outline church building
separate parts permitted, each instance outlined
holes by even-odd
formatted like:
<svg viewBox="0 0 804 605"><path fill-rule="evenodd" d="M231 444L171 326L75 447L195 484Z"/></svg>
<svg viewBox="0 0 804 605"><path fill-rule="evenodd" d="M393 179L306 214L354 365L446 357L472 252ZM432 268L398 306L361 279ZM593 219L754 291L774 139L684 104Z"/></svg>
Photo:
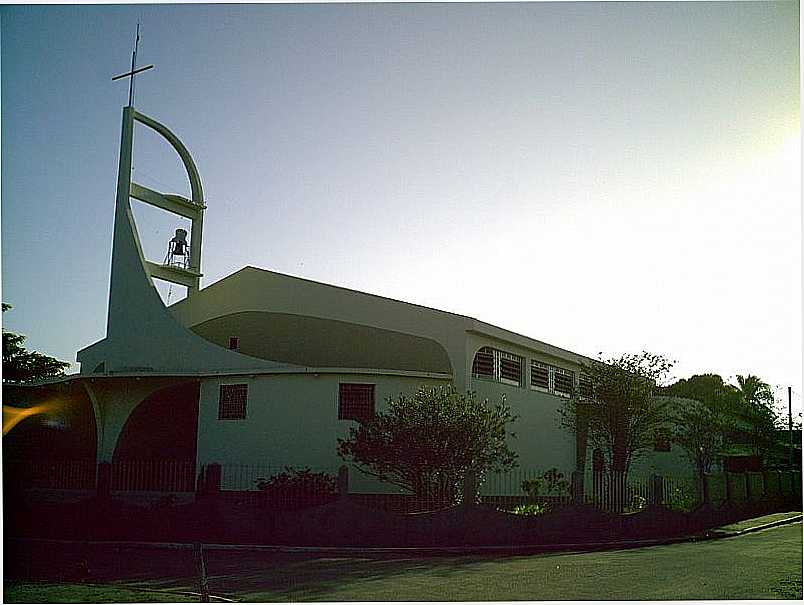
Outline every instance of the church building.
<svg viewBox="0 0 804 605"><path fill-rule="evenodd" d="M185 479L184 491L192 491L194 479L205 465L222 464L224 489L227 485L226 467L254 464L335 469L341 462L336 453L337 438L345 436L352 424L383 408L388 398L415 391L421 385L453 384L461 391L470 390L494 403L504 396L518 418L515 428L518 437L512 444L522 468L544 470L555 467L567 474L587 465L585 446L578 447L574 436L559 427L557 413L562 401L583 385L582 366L593 361L581 355L468 317L248 266L201 289L203 221L206 208L201 179L189 151L166 126L128 106L123 112L106 337L79 351L80 373L8 391L15 397L75 410L77 427L69 451L48 451L49 457L83 457L95 464L174 460ZM150 189L132 181L132 153L135 124L152 129L169 143L181 159L191 185L191 199ZM153 263L144 257L129 199L133 198L190 220L191 231L177 230L165 263ZM162 280L187 288L187 297L167 307L154 286L154 280ZM390 490L353 472L354 491ZM678 462L678 452L652 456L653 469Z"/></svg>

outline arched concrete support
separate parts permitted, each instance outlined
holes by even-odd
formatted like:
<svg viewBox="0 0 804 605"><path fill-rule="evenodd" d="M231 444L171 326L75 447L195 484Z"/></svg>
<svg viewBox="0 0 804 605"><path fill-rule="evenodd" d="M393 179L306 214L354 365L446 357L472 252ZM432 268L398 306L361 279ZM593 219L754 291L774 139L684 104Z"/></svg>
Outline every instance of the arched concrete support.
<svg viewBox="0 0 804 605"><path fill-rule="evenodd" d="M102 409L96 393L95 391L88 381L83 381L82 385L92 405L95 420L96 434L96 461L101 462L100 453L103 447L104 419Z"/></svg>
<svg viewBox="0 0 804 605"><path fill-rule="evenodd" d="M88 392L92 392L93 409L96 405L96 423L101 426L98 430L99 438L97 449L97 462L112 462L114 453L118 440L127 421L138 405L155 392L163 388L186 382L186 379L170 378L118 378L114 379L100 379L87 386Z"/></svg>

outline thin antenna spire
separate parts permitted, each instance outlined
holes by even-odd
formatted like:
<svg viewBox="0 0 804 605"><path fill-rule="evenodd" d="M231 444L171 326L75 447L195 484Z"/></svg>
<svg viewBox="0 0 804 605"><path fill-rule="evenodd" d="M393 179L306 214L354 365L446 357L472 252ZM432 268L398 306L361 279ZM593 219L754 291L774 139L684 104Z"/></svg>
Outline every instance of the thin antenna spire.
<svg viewBox="0 0 804 605"><path fill-rule="evenodd" d="M131 67L132 77L130 79L129 100L128 105L133 107L134 90L135 84L135 79L133 75L136 69L136 58L138 49L139 39L140 39L139 34L140 24L138 20L136 32L136 36L134 48L132 55L132 63Z"/></svg>

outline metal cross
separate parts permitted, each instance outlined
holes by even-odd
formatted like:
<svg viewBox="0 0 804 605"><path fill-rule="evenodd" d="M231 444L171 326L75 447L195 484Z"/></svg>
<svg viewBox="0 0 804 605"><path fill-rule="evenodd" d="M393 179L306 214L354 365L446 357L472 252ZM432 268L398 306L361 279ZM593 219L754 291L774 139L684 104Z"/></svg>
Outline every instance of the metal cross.
<svg viewBox="0 0 804 605"><path fill-rule="evenodd" d="M126 77L130 77L129 97L128 106L133 107L135 77L135 74L148 70L154 67L153 64L140 68L136 68L136 61L139 39L139 21L137 27L135 44L132 56L131 70L129 72L112 77L112 81Z"/></svg>

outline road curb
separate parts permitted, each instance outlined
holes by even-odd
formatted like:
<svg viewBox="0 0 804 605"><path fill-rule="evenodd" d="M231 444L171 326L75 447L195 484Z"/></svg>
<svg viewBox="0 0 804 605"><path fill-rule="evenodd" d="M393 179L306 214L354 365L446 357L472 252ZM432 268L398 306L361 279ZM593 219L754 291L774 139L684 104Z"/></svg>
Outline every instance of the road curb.
<svg viewBox="0 0 804 605"><path fill-rule="evenodd" d="M742 530L732 531L726 531L720 532L716 529L710 531L706 533L714 533L717 538L735 537L763 530L800 521L802 521L803 515L800 514L795 516L778 520L757 526L746 528Z"/></svg>
<svg viewBox="0 0 804 605"><path fill-rule="evenodd" d="M701 533L657 539L551 544L435 547L355 547L329 546L294 546L272 545L204 543L204 551L212 550L248 552L270 552L288 554L307 554L320 553L330 555L391 555L395 554L431 556L485 554L518 554L523 555L556 552L579 552L626 549L730 538L801 521L804 514L797 515L737 531L721 531L711 529ZM169 550L187 550L196 548L196 543L188 542L110 541L90 541L59 539L29 538L10 538L22 541L56 543L77 543L91 545L102 545L126 548L153 548Z"/></svg>

